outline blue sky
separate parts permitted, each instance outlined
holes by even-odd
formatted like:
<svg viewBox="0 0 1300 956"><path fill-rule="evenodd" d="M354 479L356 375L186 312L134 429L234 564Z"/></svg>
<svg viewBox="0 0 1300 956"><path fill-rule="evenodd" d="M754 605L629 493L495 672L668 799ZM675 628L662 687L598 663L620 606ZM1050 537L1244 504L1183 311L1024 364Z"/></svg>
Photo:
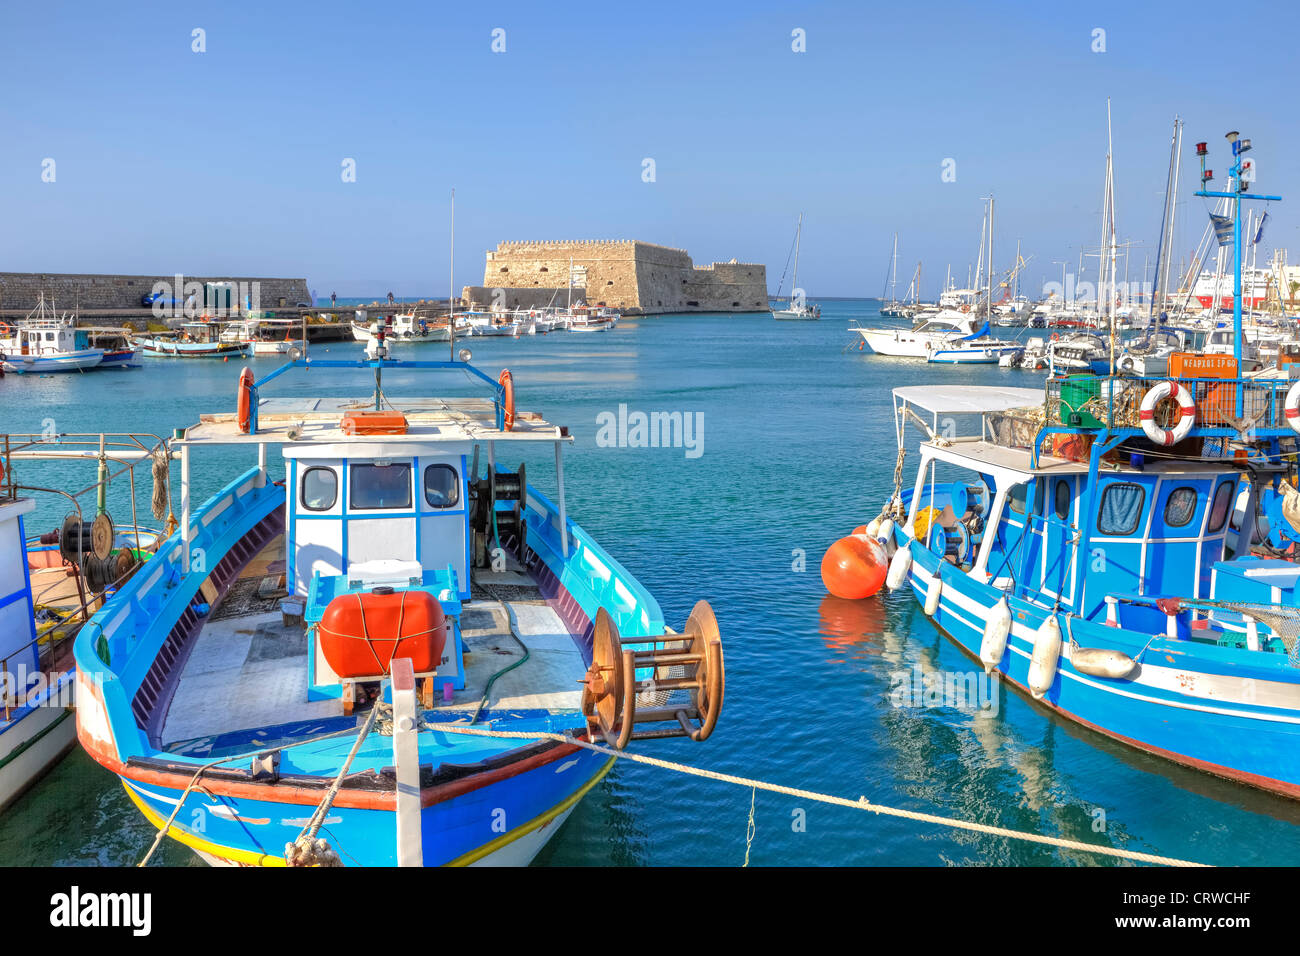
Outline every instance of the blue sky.
<svg viewBox="0 0 1300 956"><path fill-rule="evenodd" d="M1034 286L1099 242L1107 95L1113 99L1118 229L1134 246L1130 276L1137 278L1158 233L1172 119L1186 120L1179 253L1188 255L1205 222L1204 201L1190 196L1197 140L1207 140L1216 172L1228 166L1222 133L1238 128L1255 142L1261 189L1300 203L1300 130L1293 101L1300 17L1295 4L1257 2L1240 7L1237 34L1223 5L1118 3L693 3L429 4L392 3L5 3L0 11L0 271L303 275L320 295L445 293L448 282L448 193L456 188L456 285L481 282L484 252L503 239L636 238L687 249L698 263L733 258L766 263L774 290L787 258L798 213L806 215L799 282L812 295L879 295L897 230L901 274L923 261L926 294L933 296L949 263L962 279L976 256L984 195L997 196L996 263L1005 268L1020 239ZM1285 203L1272 209L1266 247L1289 245L1300 262L1300 220ZM1236 61L1242 78L1229 90L1224 64ZM341 181L345 158L356 160L356 182ZM791 51L794 29L806 32L806 53ZM192 52L195 28L205 30L206 53ZM491 51L495 28L505 30L505 53ZM955 160L956 182L940 180L946 158ZM1092 52L1095 29L1105 30L1105 53ZM46 158L55 160L55 182L41 181ZM641 178L645 158L655 161L655 182Z"/></svg>

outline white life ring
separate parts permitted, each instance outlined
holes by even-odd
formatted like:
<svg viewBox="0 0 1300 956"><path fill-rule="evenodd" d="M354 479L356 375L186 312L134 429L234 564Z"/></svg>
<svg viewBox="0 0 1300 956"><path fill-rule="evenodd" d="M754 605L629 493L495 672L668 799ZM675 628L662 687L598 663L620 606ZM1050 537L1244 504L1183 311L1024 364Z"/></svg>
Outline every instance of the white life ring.
<svg viewBox="0 0 1300 956"><path fill-rule="evenodd" d="M1291 386L1284 399L1284 412L1287 423L1295 432L1300 433L1300 380Z"/></svg>
<svg viewBox="0 0 1300 956"><path fill-rule="evenodd" d="M1190 394L1182 384L1174 381L1163 381L1156 385L1145 394L1140 407L1140 418L1145 435L1152 441L1166 446L1175 444L1184 439L1195 423L1196 409ZM1172 430L1163 428L1156 424L1154 414L1155 407L1160 401L1172 396L1179 406L1179 418Z"/></svg>

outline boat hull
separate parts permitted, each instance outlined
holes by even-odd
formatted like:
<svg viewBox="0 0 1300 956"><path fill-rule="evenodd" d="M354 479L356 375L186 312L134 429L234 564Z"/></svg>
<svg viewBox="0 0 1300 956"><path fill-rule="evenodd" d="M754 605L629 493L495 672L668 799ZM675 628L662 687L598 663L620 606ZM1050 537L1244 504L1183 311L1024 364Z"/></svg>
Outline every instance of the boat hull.
<svg viewBox="0 0 1300 956"><path fill-rule="evenodd" d="M1277 671L1277 680L1264 681L1224 666L1222 673L1196 668L1173 640L1166 649L1163 637L1127 632L1071 616L1053 683L1037 702L1067 719L1135 748L1193 768L1293 798L1300 798L1300 672ZM943 587L933 623L966 654L979 662L984 624L1005 592L974 580L919 546L913 546L914 560L908 583L919 604L923 604L940 563ZM1001 677L1027 696L1034 637L1050 612L1044 608L1011 596L1012 625L1006 648L996 669ZM1070 637L1081 647L1119 647L1137 657L1139 666L1125 679L1109 679L1082 673L1073 667Z"/></svg>
<svg viewBox="0 0 1300 956"><path fill-rule="evenodd" d="M18 798L76 743L76 726L70 706L36 706L0 733L0 810ZM67 672L66 678L71 681L71 672Z"/></svg>
<svg viewBox="0 0 1300 956"><path fill-rule="evenodd" d="M6 372L18 374L38 373L77 372L89 370L102 365L105 352L101 349L87 349L56 356L41 356L14 354L6 354L0 364Z"/></svg>

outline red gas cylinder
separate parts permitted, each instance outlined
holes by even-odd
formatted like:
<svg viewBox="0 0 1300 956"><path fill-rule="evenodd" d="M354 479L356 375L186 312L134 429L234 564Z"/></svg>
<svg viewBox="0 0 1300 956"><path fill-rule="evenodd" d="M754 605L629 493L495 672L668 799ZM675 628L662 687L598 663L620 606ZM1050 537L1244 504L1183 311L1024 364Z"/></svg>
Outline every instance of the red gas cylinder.
<svg viewBox="0 0 1300 956"><path fill-rule="evenodd" d="M415 673L432 672L438 668L446 642L446 622L439 601L427 592L380 587L368 592L340 595L329 603L318 626L318 640L326 660L337 675L345 679L386 676L390 673L391 661L396 658L411 658Z"/></svg>

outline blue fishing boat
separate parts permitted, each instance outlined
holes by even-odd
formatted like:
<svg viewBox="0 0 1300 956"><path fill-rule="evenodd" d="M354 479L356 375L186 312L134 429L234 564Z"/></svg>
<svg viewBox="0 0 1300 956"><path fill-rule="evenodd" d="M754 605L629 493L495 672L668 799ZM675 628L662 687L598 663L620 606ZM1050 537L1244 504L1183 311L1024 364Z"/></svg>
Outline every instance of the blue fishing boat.
<svg viewBox="0 0 1300 956"><path fill-rule="evenodd" d="M1268 197L1249 194L1242 155L1250 146L1234 133L1231 192L1209 192L1202 145L1202 196L1229 198L1237 208L1236 356L1171 353L1166 378L1118 372L1050 378L1044 391L965 387L894 389L900 459L895 494L879 518L862 530L869 562L877 541L890 552L887 585L910 590L937 627L986 670L1064 717L1151 754L1287 796L1300 797L1300 568L1295 558L1300 526L1295 457L1300 421L1300 385L1284 369L1244 374L1241 355L1240 202ZM923 430L915 482L903 489L900 474L909 422Z"/></svg>
<svg viewBox="0 0 1300 956"><path fill-rule="evenodd" d="M656 599L567 515L562 452L572 436L533 413L516 412L510 372L495 380L470 364L467 350L448 362L391 360L381 335L358 361L293 360L257 381L244 369L234 409L203 416L169 444L181 461L181 527L93 619L77 639L79 737L89 754L117 775L146 820L211 863L250 865L524 864L531 860L613 763L612 754L635 739L710 735L723 702L723 662L717 623L702 601L679 633L666 627ZM373 371L374 395L360 400L261 397L261 392L284 372ZM475 398L399 398L380 378L389 371L472 378L489 394ZM250 455L249 467L192 510L193 471L213 448ZM497 463L504 453L553 450L557 480L553 498ZM277 481L266 465L272 447L286 460L285 476Z"/></svg>
<svg viewBox="0 0 1300 956"><path fill-rule="evenodd" d="M134 571L151 536L136 529L131 536L116 533L105 503L105 490L117 464L125 471L152 454L138 436L114 435L92 436L4 435L0 437L0 809L11 803L76 743L75 723L72 717L74 678L73 642L78 629L89 617L92 604L120 585ZM99 480L73 494L47 487L39 479L37 462L59 461L64 469L75 458L99 463ZM72 508L60 527L41 535L29 535L29 525L39 501L46 507ZM83 513L77 499L96 494L97 509Z"/></svg>
<svg viewBox="0 0 1300 956"><path fill-rule="evenodd" d="M244 341L223 339L222 323L208 320L184 322L177 332L152 335L135 336L134 342L146 357L197 358L223 358L246 355L250 348Z"/></svg>

